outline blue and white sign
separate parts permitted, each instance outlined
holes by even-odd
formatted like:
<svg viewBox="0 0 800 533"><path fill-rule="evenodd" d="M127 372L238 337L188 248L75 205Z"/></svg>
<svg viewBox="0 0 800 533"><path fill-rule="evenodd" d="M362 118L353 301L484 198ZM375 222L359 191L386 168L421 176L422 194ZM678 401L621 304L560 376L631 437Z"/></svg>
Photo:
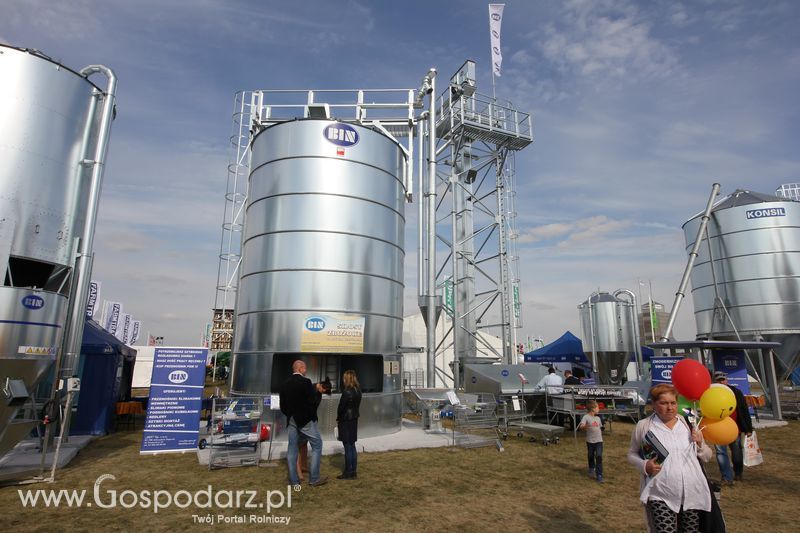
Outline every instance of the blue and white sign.
<svg viewBox="0 0 800 533"><path fill-rule="evenodd" d="M311 317L306 320L305 324L305 328L309 331L316 332L321 331L325 328L326 324L324 318L314 316L316 317Z"/></svg>
<svg viewBox="0 0 800 533"><path fill-rule="evenodd" d="M45 305L45 300L39 296L34 294L32 294L24 297L21 302L24 307L28 309L35 310L42 309Z"/></svg>
<svg viewBox="0 0 800 533"><path fill-rule="evenodd" d="M191 451L197 449L199 429L201 404L205 378L205 366L208 355L208 348L190 348L156 347L154 353L149 399L141 449L141 454L152 453Z"/></svg>
<svg viewBox="0 0 800 533"><path fill-rule="evenodd" d="M786 216L785 208L764 208L760 209L746 211L746 217L748 220L752 219L783 216Z"/></svg>
<svg viewBox="0 0 800 533"><path fill-rule="evenodd" d="M651 374L652 384L655 385L664 383L671 384L671 380L672 370L675 364L683 359L683 357L662 357L652 356L650 360L651 362Z"/></svg>
<svg viewBox="0 0 800 533"><path fill-rule="evenodd" d="M750 394L750 390L746 367L745 356L743 350L713 350L713 361L715 371L721 371L726 373L728 377L728 385L737 387L742 393L746 395Z"/></svg>
<svg viewBox="0 0 800 533"><path fill-rule="evenodd" d="M358 143L359 139L358 132L350 125L343 123L335 123L326 127L323 132L324 138L328 141L338 146L347 147L353 146Z"/></svg>

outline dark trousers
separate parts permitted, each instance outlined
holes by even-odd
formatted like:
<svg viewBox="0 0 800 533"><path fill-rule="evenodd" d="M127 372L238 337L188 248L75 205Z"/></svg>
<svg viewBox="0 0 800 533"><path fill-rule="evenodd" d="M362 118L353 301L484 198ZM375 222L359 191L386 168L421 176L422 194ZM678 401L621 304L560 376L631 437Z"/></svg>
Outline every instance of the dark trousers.
<svg viewBox="0 0 800 533"><path fill-rule="evenodd" d="M603 476L602 458L603 450L603 442L591 443L587 442L588 462L588 466L590 470L594 470L597 477Z"/></svg>
<svg viewBox="0 0 800 533"><path fill-rule="evenodd" d="M345 459L345 468L344 475L352 475L357 473L357 453L356 449L355 442L343 442Z"/></svg>

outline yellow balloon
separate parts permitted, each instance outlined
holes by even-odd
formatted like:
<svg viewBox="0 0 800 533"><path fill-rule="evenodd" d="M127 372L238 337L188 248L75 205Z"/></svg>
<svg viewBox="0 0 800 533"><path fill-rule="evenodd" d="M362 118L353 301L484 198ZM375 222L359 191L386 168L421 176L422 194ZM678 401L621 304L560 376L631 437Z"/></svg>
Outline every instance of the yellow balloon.
<svg viewBox="0 0 800 533"><path fill-rule="evenodd" d="M730 388L723 384L712 384L702 395L699 403L701 415L709 419L722 420L730 415L736 407L736 399L734 394Z"/></svg>
<svg viewBox="0 0 800 533"><path fill-rule="evenodd" d="M719 445L727 445L734 441L739 435L738 427L735 421L728 417L721 420L714 420L705 418L701 419L699 427L701 428L705 441L708 443Z"/></svg>

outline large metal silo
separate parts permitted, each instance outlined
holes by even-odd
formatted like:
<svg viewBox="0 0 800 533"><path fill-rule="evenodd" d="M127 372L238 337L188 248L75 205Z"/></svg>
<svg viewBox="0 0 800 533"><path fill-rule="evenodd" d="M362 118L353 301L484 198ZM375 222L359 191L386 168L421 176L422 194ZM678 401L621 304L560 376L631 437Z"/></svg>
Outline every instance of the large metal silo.
<svg viewBox="0 0 800 533"><path fill-rule="evenodd" d="M633 298L629 291L621 290L612 294L605 292L595 292L585 301L578 306L584 352L593 365L599 383L609 385L621 385L626 375L626 369L632 354L637 353L639 335L637 329L636 306L635 298L628 302L618 296L624 292Z"/></svg>
<svg viewBox="0 0 800 533"><path fill-rule="evenodd" d="M744 190L737 190L713 206L708 225L708 240L701 244L691 275L692 291L698 336L717 339L737 339L736 330L745 339L761 338L783 343L777 352L785 373L797 366L800 347L800 203L783 198ZM698 214L683 225L688 250L692 249L701 220Z"/></svg>
<svg viewBox="0 0 800 533"><path fill-rule="evenodd" d="M0 263L4 276L0 292L0 384L6 392L0 403L0 455L28 433L36 422L28 401L38 382L57 358L64 339L70 307L84 288L76 282L75 254L91 250L91 239L87 239L87 220L94 216L107 138L111 112L100 105L107 95L87 79L88 75L106 67L94 66L77 73L36 51L0 45L0 232ZM79 323L82 328L84 318L80 314ZM85 293L82 300L85 309Z"/></svg>
<svg viewBox="0 0 800 533"><path fill-rule="evenodd" d="M401 374L398 348L402 339L404 235L404 154L396 142L377 130L358 125L328 120L308 119L279 123L262 130L252 139L249 184L236 309L231 391L236 394L267 394L276 392L291 373L291 363L298 358L306 360L311 381L331 378L335 393L345 370L355 369L364 391L359 431L366 436L399 430L401 411ZM319 411L321 432L332 432L335 415L324 402Z"/></svg>

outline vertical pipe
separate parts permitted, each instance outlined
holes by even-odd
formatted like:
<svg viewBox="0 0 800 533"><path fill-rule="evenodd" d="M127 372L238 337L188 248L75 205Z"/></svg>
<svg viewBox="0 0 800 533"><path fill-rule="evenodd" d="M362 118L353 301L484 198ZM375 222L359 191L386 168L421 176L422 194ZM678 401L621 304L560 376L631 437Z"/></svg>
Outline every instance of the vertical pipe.
<svg viewBox="0 0 800 533"><path fill-rule="evenodd" d="M631 334L633 337L633 344L635 352L637 376L637 380L641 380L643 374L641 346L639 341L640 335L638 324L638 319L636 311L638 304L636 296L633 292L627 289L619 289L613 294L617 299L619 294L625 294L631 297L631 305L633 330Z"/></svg>
<svg viewBox="0 0 800 533"><path fill-rule="evenodd" d="M417 248L418 264L417 275L418 301L423 295L427 293L424 286L426 281L425 276L424 263L425 259L424 254L424 229L425 225L424 212L424 192L423 151L424 146L423 143L423 122L421 118L417 123L418 133L418 145L419 149L418 162L418 193L417 197L418 223L418 244Z"/></svg>
<svg viewBox="0 0 800 533"><path fill-rule="evenodd" d="M676 317L682 301L685 295L684 292L688 283L692 269L702 241L702 237L706 229L712 208L720 189L720 183L714 183L704 212L698 232L685 269L670 314L667 326L661 340L667 341L672 331Z"/></svg>
<svg viewBox="0 0 800 533"><path fill-rule="evenodd" d="M430 81L429 112L428 166L427 179L428 190L427 197L427 224L428 228L427 241L427 298L428 302L427 309L427 385L431 388L435 386L435 346L436 338L435 334L436 320L436 258L435 254L436 244L436 223L435 219L436 205L436 85L435 80L436 70L432 68L429 72Z"/></svg>

